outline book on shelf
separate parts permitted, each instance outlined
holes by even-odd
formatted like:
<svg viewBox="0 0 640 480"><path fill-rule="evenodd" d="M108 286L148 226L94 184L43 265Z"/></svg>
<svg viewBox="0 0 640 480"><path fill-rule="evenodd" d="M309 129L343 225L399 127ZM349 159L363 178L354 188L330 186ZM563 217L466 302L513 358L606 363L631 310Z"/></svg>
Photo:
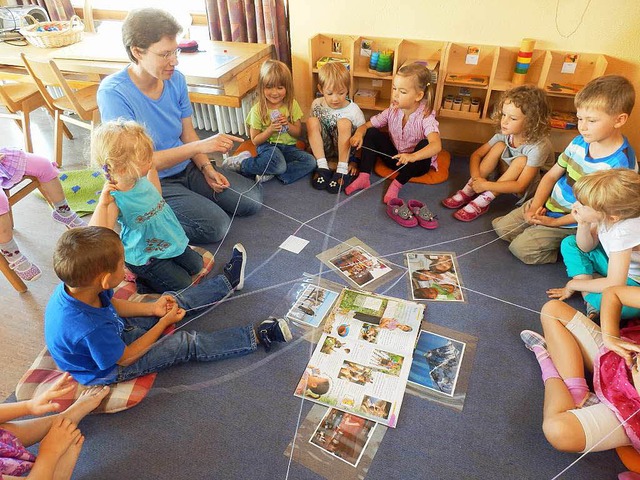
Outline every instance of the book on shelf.
<svg viewBox="0 0 640 480"><path fill-rule="evenodd" d="M332 62L338 62L344 64L348 71L350 68L350 64L349 60L343 57L331 56L324 56L320 58L319 58L316 63L316 68L320 69L321 67L327 63Z"/></svg>

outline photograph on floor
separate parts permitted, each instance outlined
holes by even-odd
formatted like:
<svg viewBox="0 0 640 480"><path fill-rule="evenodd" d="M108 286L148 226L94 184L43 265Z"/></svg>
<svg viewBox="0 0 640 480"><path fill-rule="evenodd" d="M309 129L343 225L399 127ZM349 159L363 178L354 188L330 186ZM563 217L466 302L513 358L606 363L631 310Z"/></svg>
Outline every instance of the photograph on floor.
<svg viewBox="0 0 640 480"><path fill-rule="evenodd" d="M337 293L316 285L309 284L305 288L299 295L290 310L286 315L287 319L303 323L314 327L318 327L328 314L335 301L338 297Z"/></svg>
<svg viewBox="0 0 640 480"><path fill-rule="evenodd" d="M365 426L360 428L360 421L348 421L358 425L345 425L348 436L359 430L357 444L348 442L338 433L338 445L323 448L322 443L330 440L335 433L346 414L340 410L319 405L313 405L306 417L302 419L294 437L285 450L283 454L324 478L329 479L339 478L343 480L364 480L372 462L389 427L365 419ZM337 455L330 450L338 451ZM353 419L356 415L350 414Z"/></svg>
<svg viewBox="0 0 640 480"><path fill-rule="evenodd" d="M349 284L363 290L372 291L401 274L402 270L388 261L379 257L375 251L355 237L320 254L316 257L334 271Z"/></svg>
<svg viewBox="0 0 640 480"><path fill-rule="evenodd" d="M417 340L413 356L413 360L408 378L407 391L422 397L461 411L464 405L468 383L477 346L477 338L463 333L429 323L423 322Z"/></svg>
<svg viewBox="0 0 640 480"><path fill-rule="evenodd" d="M353 466L357 466L377 424L358 415L343 412L334 408L330 408L325 416L318 425L309 442L335 457Z"/></svg>
<svg viewBox="0 0 640 480"><path fill-rule="evenodd" d="M461 302L465 301L457 266L455 254L450 252L411 252L406 254L406 263L409 270L408 276L409 280L410 299L418 301L428 300L437 301L448 301Z"/></svg>

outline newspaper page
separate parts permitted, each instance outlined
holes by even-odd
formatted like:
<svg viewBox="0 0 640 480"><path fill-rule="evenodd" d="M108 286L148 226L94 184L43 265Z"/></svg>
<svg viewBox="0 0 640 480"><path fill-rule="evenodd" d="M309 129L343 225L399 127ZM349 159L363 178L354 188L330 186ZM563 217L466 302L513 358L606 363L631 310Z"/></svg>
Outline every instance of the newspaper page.
<svg viewBox="0 0 640 480"><path fill-rule="evenodd" d="M345 289L336 303L327 319L323 333L295 391L295 395L332 407L367 418L391 427L395 427L411 367L412 354L425 309L424 305L400 299Z"/></svg>

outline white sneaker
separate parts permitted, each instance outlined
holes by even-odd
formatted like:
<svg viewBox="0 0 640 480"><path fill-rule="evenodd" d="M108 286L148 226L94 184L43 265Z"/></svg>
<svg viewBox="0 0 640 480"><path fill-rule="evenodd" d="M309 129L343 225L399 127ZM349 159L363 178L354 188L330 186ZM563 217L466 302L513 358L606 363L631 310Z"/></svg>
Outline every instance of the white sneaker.
<svg viewBox="0 0 640 480"><path fill-rule="evenodd" d="M265 174L263 175L256 175L255 177L255 181L258 183L264 183L269 181L273 179L274 177L274 175Z"/></svg>
<svg viewBox="0 0 640 480"><path fill-rule="evenodd" d="M251 157L251 154L247 151L243 151L237 155L228 157L223 160L222 164L222 168L237 172L241 172L241 166L244 160Z"/></svg>

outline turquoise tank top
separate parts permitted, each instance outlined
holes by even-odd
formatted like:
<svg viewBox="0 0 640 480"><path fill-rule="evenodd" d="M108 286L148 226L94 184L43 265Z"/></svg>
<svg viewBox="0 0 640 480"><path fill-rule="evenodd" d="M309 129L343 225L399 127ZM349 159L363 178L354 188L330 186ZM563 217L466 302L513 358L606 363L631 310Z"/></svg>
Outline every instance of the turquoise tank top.
<svg viewBox="0 0 640 480"><path fill-rule="evenodd" d="M188 245L188 239L171 208L165 201L155 187L147 178L143 177L139 179L131 190L111 192L120 211L117 221L121 226L121 238L124 245L125 261L130 264L138 266L146 264L150 259L155 258L167 259L176 257L184 252Z"/></svg>

